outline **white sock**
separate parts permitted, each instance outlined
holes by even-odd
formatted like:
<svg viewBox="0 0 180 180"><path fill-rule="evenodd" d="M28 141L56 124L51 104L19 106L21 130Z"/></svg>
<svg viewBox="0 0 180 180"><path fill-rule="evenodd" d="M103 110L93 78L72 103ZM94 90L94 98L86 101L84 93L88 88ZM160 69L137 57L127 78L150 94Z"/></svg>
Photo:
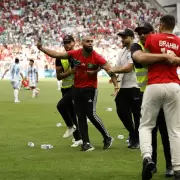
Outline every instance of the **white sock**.
<svg viewBox="0 0 180 180"><path fill-rule="evenodd" d="M61 81L57 81L58 89L62 88L61 87Z"/></svg>
<svg viewBox="0 0 180 180"><path fill-rule="evenodd" d="M143 155L143 159L148 157L151 158L152 158L150 153L146 153Z"/></svg>
<svg viewBox="0 0 180 180"><path fill-rule="evenodd" d="M33 99L36 95L36 89L33 89L32 92L32 97Z"/></svg>
<svg viewBox="0 0 180 180"><path fill-rule="evenodd" d="M18 101L18 91L19 93L18 89L14 89L14 97L15 101Z"/></svg>

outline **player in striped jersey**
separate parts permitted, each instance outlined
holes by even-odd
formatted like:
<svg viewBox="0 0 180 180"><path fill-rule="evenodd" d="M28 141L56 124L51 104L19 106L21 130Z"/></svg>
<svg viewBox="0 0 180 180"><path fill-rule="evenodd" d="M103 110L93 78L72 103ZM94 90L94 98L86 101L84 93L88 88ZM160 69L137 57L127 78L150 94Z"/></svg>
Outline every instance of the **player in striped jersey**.
<svg viewBox="0 0 180 180"><path fill-rule="evenodd" d="M21 69L19 64L19 60L17 57L15 60L15 64L14 62L10 67L11 68L6 69L6 70L3 75L2 77L3 79L5 75L9 70L10 72L10 78L11 84L14 89L14 101L15 103L19 103L20 102L18 96L20 87L21 77L23 80L23 75L21 71Z"/></svg>
<svg viewBox="0 0 180 180"><path fill-rule="evenodd" d="M31 59L29 63L28 72L29 87L32 89L32 98L35 98L38 94L39 92L36 87L38 82L38 71L36 67L34 65L34 60Z"/></svg>

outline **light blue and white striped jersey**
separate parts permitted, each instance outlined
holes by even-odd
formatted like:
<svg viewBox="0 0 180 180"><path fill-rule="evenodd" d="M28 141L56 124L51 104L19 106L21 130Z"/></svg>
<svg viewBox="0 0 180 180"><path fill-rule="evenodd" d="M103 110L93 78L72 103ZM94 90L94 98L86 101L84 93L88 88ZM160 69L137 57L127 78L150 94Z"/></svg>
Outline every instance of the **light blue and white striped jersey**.
<svg viewBox="0 0 180 180"><path fill-rule="evenodd" d="M13 63L10 67L10 80L14 81L18 81L21 80L21 76L20 75L21 71L20 66L19 64Z"/></svg>
<svg viewBox="0 0 180 180"><path fill-rule="evenodd" d="M36 81L36 77L37 79L36 74L38 72L36 67L34 66L30 66L28 67L28 71L29 77L28 75L29 79L29 80L34 81Z"/></svg>

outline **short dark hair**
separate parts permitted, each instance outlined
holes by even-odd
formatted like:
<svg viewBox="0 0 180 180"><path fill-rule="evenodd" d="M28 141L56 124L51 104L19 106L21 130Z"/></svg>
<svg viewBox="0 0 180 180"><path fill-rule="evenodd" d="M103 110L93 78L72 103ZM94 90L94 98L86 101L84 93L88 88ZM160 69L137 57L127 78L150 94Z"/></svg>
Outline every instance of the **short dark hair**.
<svg viewBox="0 0 180 180"><path fill-rule="evenodd" d="M30 59L30 62L34 63L34 60Z"/></svg>
<svg viewBox="0 0 180 180"><path fill-rule="evenodd" d="M172 30L173 30L176 24L176 21L174 16L170 15L165 15L160 18L160 23L164 24L165 28Z"/></svg>
<svg viewBox="0 0 180 180"><path fill-rule="evenodd" d="M17 58L15 58L15 63L19 63L19 59Z"/></svg>

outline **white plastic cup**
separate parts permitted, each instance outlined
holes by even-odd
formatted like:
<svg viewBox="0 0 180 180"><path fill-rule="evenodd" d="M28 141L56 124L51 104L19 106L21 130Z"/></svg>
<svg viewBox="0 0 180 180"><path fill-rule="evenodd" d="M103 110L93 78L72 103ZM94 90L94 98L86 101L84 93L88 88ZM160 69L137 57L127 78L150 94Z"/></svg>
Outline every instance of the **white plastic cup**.
<svg viewBox="0 0 180 180"><path fill-rule="evenodd" d="M118 135L118 137L117 138L122 140L123 138L124 140L124 135Z"/></svg>
<svg viewBox="0 0 180 180"><path fill-rule="evenodd" d="M28 146L30 147L34 147L35 146L33 142L28 142Z"/></svg>
<svg viewBox="0 0 180 180"><path fill-rule="evenodd" d="M61 123L57 123L56 125L57 127L61 127L63 125Z"/></svg>
<svg viewBox="0 0 180 180"><path fill-rule="evenodd" d="M112 108L107 108L106 111L111 112L112 110Z"/></svg>

